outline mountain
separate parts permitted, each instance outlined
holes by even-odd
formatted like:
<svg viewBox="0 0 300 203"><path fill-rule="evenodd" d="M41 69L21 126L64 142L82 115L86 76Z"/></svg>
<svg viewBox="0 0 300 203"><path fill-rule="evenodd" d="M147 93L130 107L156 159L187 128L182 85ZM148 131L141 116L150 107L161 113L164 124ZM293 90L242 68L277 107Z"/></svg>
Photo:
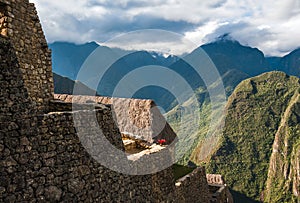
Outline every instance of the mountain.
<svg viewBox="0 0 300 203"><path fill-rule="evenodd" d="M267 202L291 202L296 200L292 195L297 195L299 199L300 174L299 176L300 169L299 165L300 153L300 125L299 127L300 119L300 96L298 91L292 98L287 108L284 113L277 132L276 131L275 139L272 150L272 154L270 160L270 164L269 168L264 196Z"/></svg>
<svg viewBox="0 0 300 203"><path fill-rule="evenodd" d="M223 37L214 42L204 45L195 50L183 58L188 58L188 61L199 61L203 55L204 50L222 76L226 74L229 76L224 78L223 82L225 83L225 88L227 88L227 94L230 95L232 91L238 83L245 79L245 76L252 77L271 70L268 62L265 58L263 53L257 49L241 45L240 43L234 40ZM199 89L197 88L202 87L207 88L201 78L194 70L184 59L181 59L171 65L170 68L178 73L183 77L184 77L194 90ZM238 81L233 84L230 84L231 80Z"/></svg>
<svg viewBox="0 0 300 203"><path fill-rule="evenodd" d="M203 138L196 147L191 156L191 160L198 164L206 162L208 172L220 174L224 175L227 183L232 189L254 200L263 200L266 202L296 202L300 192L300 169L299 165L300 133L300 80L296 77L291 77L281 72L269 72L256 77L245 80L239 84L229 99L227 106L227 112L224 120L226 124L221 132L217 127L212 138ZM211 142L217 143L210 156L204 159L202 155L207 147L211 145Z"/></svg>
<svg viewBox="0 0 300 203"><path fill-rule="evenodd" d="M54 72L62 76L68 77L69 78L76 81L76 77L79 70L82 65L86 59L99 45L94 42L88 43L81 45L77 45L72 43L62 42L56 42L48 45L50 46L49 47L52 51L52 60L53 72Z"/></svg>
<svg viewBox="0 0 300 203"><path fill-rule="evenodd" d="M126 55L118 60L112 64L102 78L102 79L98 85L98 90L101 94L105 96L109 96L113 95L114 90L117 85L122 79L125 76L138 68L151 65L159 65L158 61L149 53L145 51L138 51ZM136 79L140 79L146 76L143 75L136 75ZM119 97L126 97L127 95L125 94L123 95L119 95ZM99 65L97 68L101 68L103 67ZM95 76L94 80L98 79Z"/></svg>
<svg viewBox="0 0 300 203"><path fill-rule="evenodd" d="M300 77L300 48L293 51L287 55L283 57L267 57L266 59L268 62L272 70L276 70L284 72L287 74Z"/></svg>
<svg viewBox="0 0 300 203"><path fill-rule="evenodd" d="M64 77L61 76L54 73L53 72L54 88L54 92L57 94L68 94L73 95L73 90L76 83L76 93L82 95L95 95L96 92L82 83L78 81L76 81L76 82L68 78Z"/></svg>
<svg viewBox="0 0 300 203"><path fill-rule="evenodd" d="M52 49L53 57L53 69L55 73L69 78L75 80L80 68L88 56L96 50L99 50L108 57L115 54L124 56L111 65L99 83L97 73L105 63L101 63L93 68L89 73L80 78L81 82L94 89L100 94L104 96L112 96L116 86L124 76L139 68L151 65L167 67L176 72L185 79L194 90L207 88L201 78L184 59L188 58L193 61L199 61L199 53L204 50L216 66L219 71L225 86L227 96L230 96L237 84L246 78L252 77L273 70L280 70L292 75L296 75L300 76L298 64L299 60L299 51L295 51L285 57L264 57L264 55L260 50L243 45L227 36L222 36L216 41L202 46L187 55L182 59L175 56L166 56L160 53L143 51L131 52L118 49L101 46L93 42L81 45L63 42L58 42L48 45ZM148 87L143 87L133 95L129 95L125 92L114 96L121 97L133 96L140 99L152 99L167 112L174 108L178 103L173 95L165 89L151 85ZM136 75L136 82L141 81L147 76L144 75ZM202 102L208 94L200 94ZM176 89L176 84L171 87Z"/></svg>
<svg viewBox="0 0 300 203"><path fill-rule="evenodd" d="M139 68L149 66L168 66L179 59L175 56L166 56L160 53L143 51L137 51L133 52L102 46L95 43L90 43L79 45L63 42L57 42L49 45L52 50L53 56L53 71L58 74L69 78L73 80L76 80L79 70L89 55L96 51L103 53L108 58L114 56L123 56L114 62L103 76L100 81L97 75L99 69L104 69L106 64L97 62L97 66L93 67L91 65L89 73L80 76L81 81L88 86L97 89L97 92L103 96L112 96L117 85L124 76ZM174 100L174 96L168 93L165 89L153 86L149 86L142 89L135 93L134 97L138 99L151 99L155 100L157 105L163 107L166 111L170 110L170 105ZM137 81L143 81L144 78L149 76L141 74L136 76ZM128 97L129 95L125 92L113 96L120 97Z"/></svg>
<svg viewBox="0 0 300 203"><path fill-rule="evenodd" d="M265 72L269 71L269 65L264 56L263 52L262 52L256 48L253 48L246 46L241 45L239 42L234 40L225 38L222 38L212 43L206 44L200 47L208 54L211 59L215 64L218 70L222 73L232 69L235 69L243 72L251 76L255 76Z"/></svg>
<svg viewBox="0 0 300 203"><path fill-rule="evenodd" d="M55 56L53 60L54 70L63 75L75 78L85 58L81 57L81 51L85 52L84 56L86 57L97 48L106 52L108 57L116 52L127 55L114 62L104 76L98 85L97 80L97 66L88 74L83 77L81 82L91 87L96 85L99 93L104 96L111 96L117 84L122 78L140 67L152 65L157 66L164 66L176 72L186 80L192 87L200 104L199 112L201 116L199 123L199 130L192 134L189 130L192 124L192 120L195 112L190 112L181 119L181 112L186 110L191 101L187 100L182 104L178 105L174 96L167 90L154 86L142 87L132 97L152 99L167 111L166 116L168 121L176 132L179 127L187 129L182 139L189 140L190 146L177 146L180 152L185 152L181 163L187 163L190 159L196 163L201 164L206 163L209 173L219 173L225 176L227 182L237 194L244 194L251 199L256 200L263 199L267 202L295 202L295 195L299 195L300 170L299 161L300 108L299 103L299 78L289 76L280 72L264 73L271 70L281 70L287 73L299 76L299 49L284 57L265 57L263 53L257 49L245 46L234 40L224 37L215 42L204 45L185 56L191 60L200 61L199 54L203 49L213 61L220 73L221 79L215 82L212 86L223 82L228 98L227 113L224 119L225 127L221 132L218 126L219 120L214 121L213 132L212 136L207 136L212 116L209 94L205 85L201 78L185 60L172 56L167 56L157 53L142 51L132 53L121 50L117 50L91 43L84 45L77 45L65 43L56 43L56 45L50 45ZM146 80L147 75L136 75L133 82ZM120 97L126 97L125 93L120 93ZM57 87L63 85L57 83ZM129 83L128 89L132 88ZM185 149L191 146L190 150Z"/></svg>
<svg viewBox="0 0 300 203"><path fill-rule="evenodd" d="M279 66L280 60L281 62L282 57L266 57L266 61L267 61L270 67L270 69L277 71L278 71L280 70ZM282 70L281 70L281 71L286 72Z"/></svg>
<svg viewBox="0 0 300 203"><path fill-rule="evenodd" d="M300 49L298 49L285 56L281 59L278 66L279 66L279 70L286 72L288 74L300 77Z"/></svg>
<svg viewBox="0 0 300 203"><path fill-rule="evenodd" d="M168 67L177 61L178 61L178 57L177 57L173 55L166 55L161 53L155 52L149 52L152 56L152 57L156 59L161 66Z"/></svg>
<svg viewBox="0 0 300 203"><path fill-rule="evenodd" d="M137 67L137 65L141 66L150 64L155 65L168 66L177 61L178 59L177 57L172 55L166 56L160 53L155 52L151 52L141 51L133 52L123 50L116 48L111 48L100 45L94 42L87 43L79 45L73 43L63 42L55 42L48 45L52 52L52 58L53 72L54 72L60 75L65 76L73 80L75 80L78 73L82 65L91 53L97 49L103 49L103 52L115 53L117 54L124 55L125 60L120 60L119 63L121 62L128 67L130 67L133 65Z"/></svg>

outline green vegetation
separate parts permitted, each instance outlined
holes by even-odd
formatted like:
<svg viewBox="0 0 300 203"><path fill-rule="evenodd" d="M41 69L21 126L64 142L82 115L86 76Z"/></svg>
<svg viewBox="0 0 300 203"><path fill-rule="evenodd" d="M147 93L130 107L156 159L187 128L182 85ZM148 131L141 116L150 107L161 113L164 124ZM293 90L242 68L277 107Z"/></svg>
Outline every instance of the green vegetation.
<svg viewBox="0 0 300 203"><path fill-rule="evenodd" d="M176 147L177 157L178 155L180 159L179 164L186 165L189 160L191 155L193 151L196 147L200 140L204 139L208 130L210 121L211 111L210 105L206 102L200 108L199 112L201 121L198 123L191 122L193 119L193 113L185 114L181 119L181 110L185 111L184 110L185 106L177 107L167 114L167 119L169 123L175 131L179 137L179 141Z"/></svg>
<svg viewBox="0 0 300 203"><path fill-rule="evenodd" d="M295 77L287 77L284 73L275 72L264 74L258 77L246 80L239 85L229 99L227 108L228 112L226 117L225 124L219 148L211 157L211 159L207 164L207 170L211 173L218 173L222 174L229 185L235 190L256 200L260 200L262 193L265 189L270 163L270 159L276 134L279 128L285 113L293 97L299 88L299 79ZM278 196L287 196L288 189L280 187L280 190L276 191ZM268 201L273 203L273 200Z"/></svg>
<svg viewBox="0 0 300 203"><path fill-rule="evenodd" d="M191 160L199 165L206 165L208 173L217 173L223 175L228 185L238 194L244 194L250 201L258 201L262 198L267 202L296 202L293 190L299 190L299 183L294 181L297 180L296 167L299 163L300 133L300 103L299 99L295 101L296 96L299 92L300 87L299 78L295 77L290 77L283 73L279 72L270 72L257 77L245 80L239 84L228 100L227 109L227 113L224 119L225 125L221 132L218 124L221 120L215 121L216 125L211 129L213 133L207 136L212 111L204 88L199 88L198 95L198 99L201 103L199 112L201 118L198 131L191 135L188 130L182 140L189 140L192 144L187 146L178 144L178 151L184 151L191 147L179 164L186 164L188 160ZM181 107L177 107L167 114L168 120L177 133L179 126L185 129L189 129L193 123L188 122L192 119L192 114L182 118L184 122L179 124L180 114ZM274 155L273 144L278 139L280 153ZM272 172L272 167L275 167L276 173Z"/></svg>
<svg viewBox="0 0 300 203"><path fill-rule="evenodd" d="M276 141L277 151L273 151L271 159L271 163L276 163L275 167L270 167L268 176L266 192L265 193L266 198L265 199L269 202L297 202L297 198L293 195L293 191L297 190L297 183L297 179L299 179L297 174L299 170L300 144L300 102L300 96L298 92L297 92L292 99L289 106L286 111L283 118L279 129L276 135Z"/></svg>
<svg viewBox="0 0 300 203"><path fill-rule="evenodd" d="M200 120L196 124L194 120L196 112L185 112L192 105L194 105L192 98L180 106L177 106L167 113L166 116L168 122L172 127L175 131L179 137L179 142L176 147L177 156L180 164L185 165L190 159L194 160L199 164L201 164L200 159L202 160L206 158L212 152L219 142L219 137L215 137L210 135L216 128L217 130L218 125L222 118L217 116L220 120L216 121L215 119L211 124L211 119L215 117L212 113L219 112L215 110L212 111L208 92L206 87L201 86L194 92L200 105L198 112L200 116ZM250 76L240 71L232 69L223 74L222 80L217 81L209 87L214 88L218 87L219 83L223 81L227 97L231 94L234 88L243 80ZM195 153L195 149L199 147L199 143L202 143L201 152ZM214 125L213 128L210 124ZM209 132L210 129L212 132Z"/></svg>

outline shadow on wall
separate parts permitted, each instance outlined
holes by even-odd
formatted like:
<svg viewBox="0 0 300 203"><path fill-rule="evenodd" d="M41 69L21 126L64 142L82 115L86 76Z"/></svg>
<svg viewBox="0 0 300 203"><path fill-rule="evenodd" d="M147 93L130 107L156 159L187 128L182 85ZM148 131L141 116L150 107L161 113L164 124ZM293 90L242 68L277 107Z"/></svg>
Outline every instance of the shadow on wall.
<svg viewBox="0 0 300 203"><path fill-rule="evenodd" d="M258 201L254 200L250 198L245 195L233 190L230 190L231 193L233 197L235 203L261 203Z"/></svg>

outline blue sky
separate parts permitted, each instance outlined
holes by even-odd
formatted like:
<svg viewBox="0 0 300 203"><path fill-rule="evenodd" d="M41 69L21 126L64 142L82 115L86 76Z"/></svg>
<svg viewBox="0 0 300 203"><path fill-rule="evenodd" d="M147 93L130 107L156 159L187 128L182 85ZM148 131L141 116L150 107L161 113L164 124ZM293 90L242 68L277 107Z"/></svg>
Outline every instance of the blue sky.
<svg viewBox="0 0 300 203"><path fill-rule="evenodd" d="M98 41L100 44L117 36L132 31L144 29L161 29L181 34L184 40L189 40L200 46L205 43L212 41L222 34L229 33L234 38L243 44L259 48L267 55L283 55L299 47L300 47L300 0L213 0L126 0L31 0L29 1L35 3L47 38L48 42L61 41L65 41L77 43L83 43L91 41ZM184 52L185 48L171 43L168 46L177 51L176 53ZM120 44L120 48L126 48L126 45Z"/></svg>

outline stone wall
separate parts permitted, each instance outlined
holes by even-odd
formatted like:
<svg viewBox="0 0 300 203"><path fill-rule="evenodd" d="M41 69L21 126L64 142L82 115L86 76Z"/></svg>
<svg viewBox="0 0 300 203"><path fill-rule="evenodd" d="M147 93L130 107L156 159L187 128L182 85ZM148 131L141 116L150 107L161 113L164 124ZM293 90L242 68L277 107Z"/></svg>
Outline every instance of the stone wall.
<svg viewBox="0 0 300 203"><path fill-rule="evenodd" d="M1 69L0 76L0 180L0 202L54 202L59 201L72 202L76 201L91 202L160 202L165 201L172 195L174 184L172 169L168 169L152 175L134 176L119 174L102 166L91 157L82 146L74 126L73 117L77 113L65 112L42 114L37 114L35 110L36 106L31 100L27 91L16 55L15 50L7 38L0 37L0 65ZM80 120L87 129L93 129L94 124L90 122L92 115L97 114L97 123L103 131L109 141L120 150L124 150L119 130L114 123L111 110L108 106L98 105L96 110L85 111ZM67 103L58 102L62 111L69 108ZM94 133L87 131L88 136Z"/></svg>
<svg viewBox="0 0 300 203"><path fill-rule="evenodd" d="M207 203L210 201L208 184L206 180L206 173L204 168L200 167L196 169L192 172L193 173L187 175L180 179L176 182L176 194L177 198L176 198L178 202L187 203L191 202L196 203Z"/></svg>
<svg viewBox="0 0 300 203"><path fill-rule="evenodd" d="M26 167L22 165L24 158L26 152L30 151L30 147L26 146L26 137L37 134L37 118L31 115L35 115L35 107L28 95L27 89L24 86L24 82L14 49L11 44L7 39L0 36L0 65L1 69L0 74L0 202L5 202L3 198L6 194L14 194L18 195L18 191L24 189L26 183L21 179L26 176ZM8 200L11 197L7 196Z"/></svg>
<svg viewBox="0 0 300 203"><path fill-rule="evenodd" d="M89 129L84 136L88 136L95 135L94 129L94 123L90 122L92 115L96 113L99 126L110 143L123 151L124 147L121 140L120 132L113 122L112 115L110 109L106 108L95 112L67 112L51 113L39 116L38 121L38 133L34 135L19 138L6 137L3 147L4 154L4 159L1 163L0 188L0 202L44 201L87 202L158 202L166 201L173 195L174 189L174 179L171 167L162 171L151 175L135 176L125 175L118 173L106 168L93 159L87 151L83 147L74 127L73 117L80 113L82 118L81 125ZM13 151L9 146L9 143L14 143L11 147L17 149Z"/></svg>
<svg viewBox="0 0 300 203"><path fill-rule="evenodd" d="M144 140L150 143L155 142L160 139L166 139L168 145L169 144L176 140L176 134L167 122L157 107L154 101L150 100L135 99L113 98L94 96L77 96L71 95L55 94L53 98L69 103L79 103L84 104L93 102L96 103L107 104L112 105L118 125L120 130L123 134L136 139Z"/></svg>
<svg viewBox="0 0 300 203"><path fill-rule="evenodd" d="M39 118L40 133L39 138L33 142L34 144L33 149L37 148L42 157L41 169L46 167L47 175L40 174L37 176L45 178L45 183L39 191L39 195L38 199L43 198L54 201L59 196L61 201L67 201L102 202L127 202L132 199L138 201L141 194L150 195L148 190L151 190L151 176L139 177L132 177L123 175L110 170L99 164L88 154L81 144L81 141L76 133L76 129L73 120L75 114L79 114L82 119L79 124L89 130L83 132L88 136L95 135L95 125L91 120L93 114L96 114L99 126L103 131L103 133L110 142L112 144L123 151L124 149L119 131L113 122L112 115L110 109L106 108L93 112L70 112L50 113ZM49 188L57 192L57 196L53 192L48 192Z"/></svg>
<svg viewBox="0 0 300 203"><path fill-rule="evenodd" d="M96 126L100 126L109 142L122 151L124 150L119 130L114 121L112 111L108 105L97 105L96 110L94 104L85 104L94 107L88 110L73 112L64 110L70 110L70 104L58 102L52 106L53 110L58 106L61 111L45 114L35 113L36 105L32 102L27 90L13 46L6 38L0 37L0 59L1 66L0 79L0 156L0 202L55 202L59 201L72 202L76 201L89 202L189 202L193 200L200 202L207 202L207 193L204 189L202 180L206 177L203 169L200 174L192 174L190 180L186 179L180 189L176 190L172 167L154 174L138 176L123 175L108 169L98 163L90 156L82 145L73 122L74 115L81 114L80 124L88 129L85 135L90 136L96 133L92 131L95 124L91 122L91 117L96 114L97 120ZM140 158L135 162L148 161L149 155ZM166 160L172 161L172 153L166 151L165 157L171 155Z"/></svg>
<svg viewBox="0 0 300 203"><path fill-rule="evenodd" d="M28 93L13 46L7 39L0 36L0 65L1 69L0 76L0 164L0 202L21 202L28 201L47 202L63 201L108 202L128 202L132 201L141 202L160 202L166 200L174 185L173 174L170 168L152 175L136 176L123 175L110 170L96 162L84 149L76 133L73 120L74 113L66 112L43 114L37 115L34 105ZM92 129L89 116L96 113L99 124L110 143L124 151L120 133L113 120L111 109L107 106L99 106L97 110L84 113L81 122L88 129ZM87 133L91 135L92 131Z"/></svg>
<svg viewBox="0 0 300 203"><path fill-rule="evenodd" d="M224 179L223 179L222 175L218 174L206 174L207 180L209 184L213 184L224 185L225 183Z"/></svg>
<svg viewBox="0 0 300 203"><path fill-rule="evenodd" d="M221 174L207 174L206 176L209 187L211 203L233 203L234 201L228 186L225 183L225 181Z"/></svg>
<svg viewBox="0 0 300 203"><path fill-rule="evenodd" d="M32 102L36 104L40 112L47 112L48 103L53 97L54 92L53 85L53 79L51 63L51 53L48 47L34 4L30 4L28 0L13 0L9 1L5 0L0 0L0 31L1 35L7 37L10 41L15 50L16 56L21 70L24 83Z"/></svg>
<svg viewBox="0 0 300 203"><path fill-rule="evenodd" d="M180 180L180 185L175 187L175 183L172 168L168 168L154 174L135 176L126 175L112 171L99 163L94 159L97 154L92 157L83 146L88 137L98 136L97 128L101 129L106 139L121 152L124 152L124 148L119 127L113 120L113 111L109 105L90 104L87 109L79 107L78 111L70 111L71 104L53 102L53 86L50 54L34 6L26 0L0 0L0 101L0 202L153 202L208 202L208 192L206 187L205 170L200 168L184 179ZM126 154L122 153L117 157L107 157L108 161L112 159L115 163L121 162ZM165 150L166 160L171 161L173 155L172 151ZM134 103L132 112L140 109L139 103ZM130 163L148 160L148 155ZM78 118L75 126L85 127L83 131L75 127L74 118ZM95 147L93 142L94 148L102 148L101 144ZM58 111L49 113L49 110Z"/></svg>

